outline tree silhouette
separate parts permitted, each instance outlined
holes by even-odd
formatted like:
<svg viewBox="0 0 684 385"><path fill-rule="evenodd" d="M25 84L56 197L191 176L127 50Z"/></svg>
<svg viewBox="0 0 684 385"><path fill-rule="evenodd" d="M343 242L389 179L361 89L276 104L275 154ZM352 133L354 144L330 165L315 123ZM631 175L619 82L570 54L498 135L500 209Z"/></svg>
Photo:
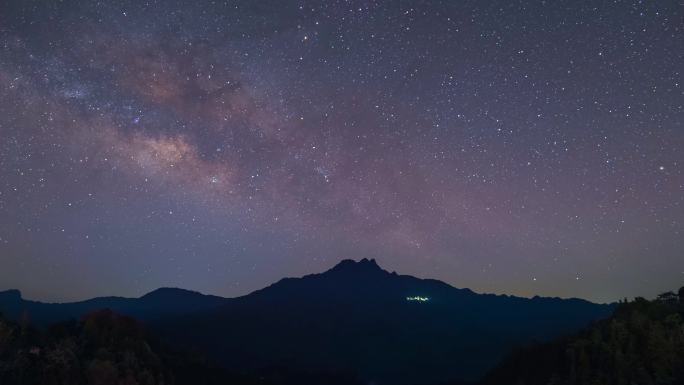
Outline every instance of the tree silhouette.
<svg viewBox="0 0 684 385"><path fill-rule="evenodd" d="M225 384L240 385L311 385L315 384L346 385L359 384L354 376L336 373L299 373L275 370L247 375L229 372L211 363L199 354L174 350L154 338L135 320L108 310L102 310L87 315L79 322L73 321L56 324L43 331L35 329L26 323L20 325L6 320L0 315L0 384L5 385L213 385Z"/></svg>
<svg viewBox="0 0 684 385"><path fill-rule="evenodd" d="M597 322L578 334L549 343L528 347L514 352L496 368L482 381L483 385L505 384L538 385L554 384L563 385L580 385L591 384L612 385L651 384L656 385L683 384L684 378L684 288L680 288L677 294L670 292L660 294L653 302L639 297L631 302L621 302L610 318Z"/></svg>

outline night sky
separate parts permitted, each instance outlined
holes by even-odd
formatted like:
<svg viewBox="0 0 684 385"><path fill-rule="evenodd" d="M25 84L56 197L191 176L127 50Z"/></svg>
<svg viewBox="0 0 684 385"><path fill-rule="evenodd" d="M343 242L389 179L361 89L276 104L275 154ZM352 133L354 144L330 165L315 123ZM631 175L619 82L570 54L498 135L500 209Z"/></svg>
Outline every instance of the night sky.
<svg viewBox="0 0 684 385"><path fill-rule="evenodd" d="M347 258L374 258L387 270L436 279L480 292L588 298L600 302L655 294L684 285L684 7L680 1L297 1L48 1L0 0L0 289L19 288L27 299L62 301L105 295L137 296L164 285L229 296L245 294L282 278L320 272Z"/></svg>

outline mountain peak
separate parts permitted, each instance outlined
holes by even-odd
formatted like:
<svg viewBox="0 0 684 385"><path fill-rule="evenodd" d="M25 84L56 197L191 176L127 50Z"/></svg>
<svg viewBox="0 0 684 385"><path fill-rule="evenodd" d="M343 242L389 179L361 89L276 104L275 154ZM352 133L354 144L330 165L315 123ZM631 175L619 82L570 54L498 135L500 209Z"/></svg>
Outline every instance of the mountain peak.
<svg viewBox="0 0 684 385"><path fill-rule="evenodd" d="M15 289L9 289L11 290L0 291L0 298L15 300L21 300L22 296L20 291Z"/></svg>
<svg viewBox="0 0 684 385"><path fill-rule="evenodd" d="M377 263L374 259L364 258L358 261L350 259L345 259L341 261L331 269L328 271L333 272L364 273L370 273L385 272Z"/></svg>
<svg viewBox="0 0 684 385"><path fill-rule="evenodd" d="M191 297L198 296L202 296L202 294L194 291L184 289L168 287L163 287L152 291L139 298L154 298L158 299L165 298Z"/></svg>

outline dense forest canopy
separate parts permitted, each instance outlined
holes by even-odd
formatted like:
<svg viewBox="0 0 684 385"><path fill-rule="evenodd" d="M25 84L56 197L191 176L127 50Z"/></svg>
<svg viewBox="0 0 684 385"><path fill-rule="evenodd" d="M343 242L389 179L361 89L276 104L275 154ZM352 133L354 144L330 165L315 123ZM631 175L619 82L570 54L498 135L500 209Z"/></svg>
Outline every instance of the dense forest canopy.
<svg viewBox="0 0 684 385"><path fill-rule="evenodd" d="M213 385L223 384L244 385L304 385L309 384L352 385L359 384L352 375L336 373L298 373L279 368L266 369L256 373L233 373L212 364L197 352L179 351L171 348L154 337L135 319L106 310L86 314L80 321L61 322L43 330L36 329L29 324L11 322L0 315L0 384L5 385Z"/></svg>
<svg viewBox="0 0 684 385"><path fill-rule="evenodd" d="M651 301L641 298L621 302L611 317L597 322L576 335L545 344L524 348L514 353L501 363L482 383L487 385L502 384L531 385L584 385L588 384L605 385L671 385L684 383L684 286L677 292L666 292Z"/></svg>

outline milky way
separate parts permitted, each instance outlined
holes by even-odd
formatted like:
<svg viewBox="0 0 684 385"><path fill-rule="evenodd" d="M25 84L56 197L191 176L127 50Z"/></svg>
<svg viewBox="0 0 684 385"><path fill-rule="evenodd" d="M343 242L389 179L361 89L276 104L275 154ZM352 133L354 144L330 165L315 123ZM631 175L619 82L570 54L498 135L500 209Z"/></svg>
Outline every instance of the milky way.
<svg viewBox="0 0 684 385"><path fill-rule="evenodd" d="M174 286L227 296L241 295L281 278L322 271L344 258L375 257L384 268L485 292L589 298L598 301L653 294L684 284L684 85L684 11L677 1L640 2L515 1L319 2L262 1L194 2L156 1L52 2L11 0L0 3L0 287L21 289L28 298L63 301L111 294L135 296L161 286Z"/></svg>

